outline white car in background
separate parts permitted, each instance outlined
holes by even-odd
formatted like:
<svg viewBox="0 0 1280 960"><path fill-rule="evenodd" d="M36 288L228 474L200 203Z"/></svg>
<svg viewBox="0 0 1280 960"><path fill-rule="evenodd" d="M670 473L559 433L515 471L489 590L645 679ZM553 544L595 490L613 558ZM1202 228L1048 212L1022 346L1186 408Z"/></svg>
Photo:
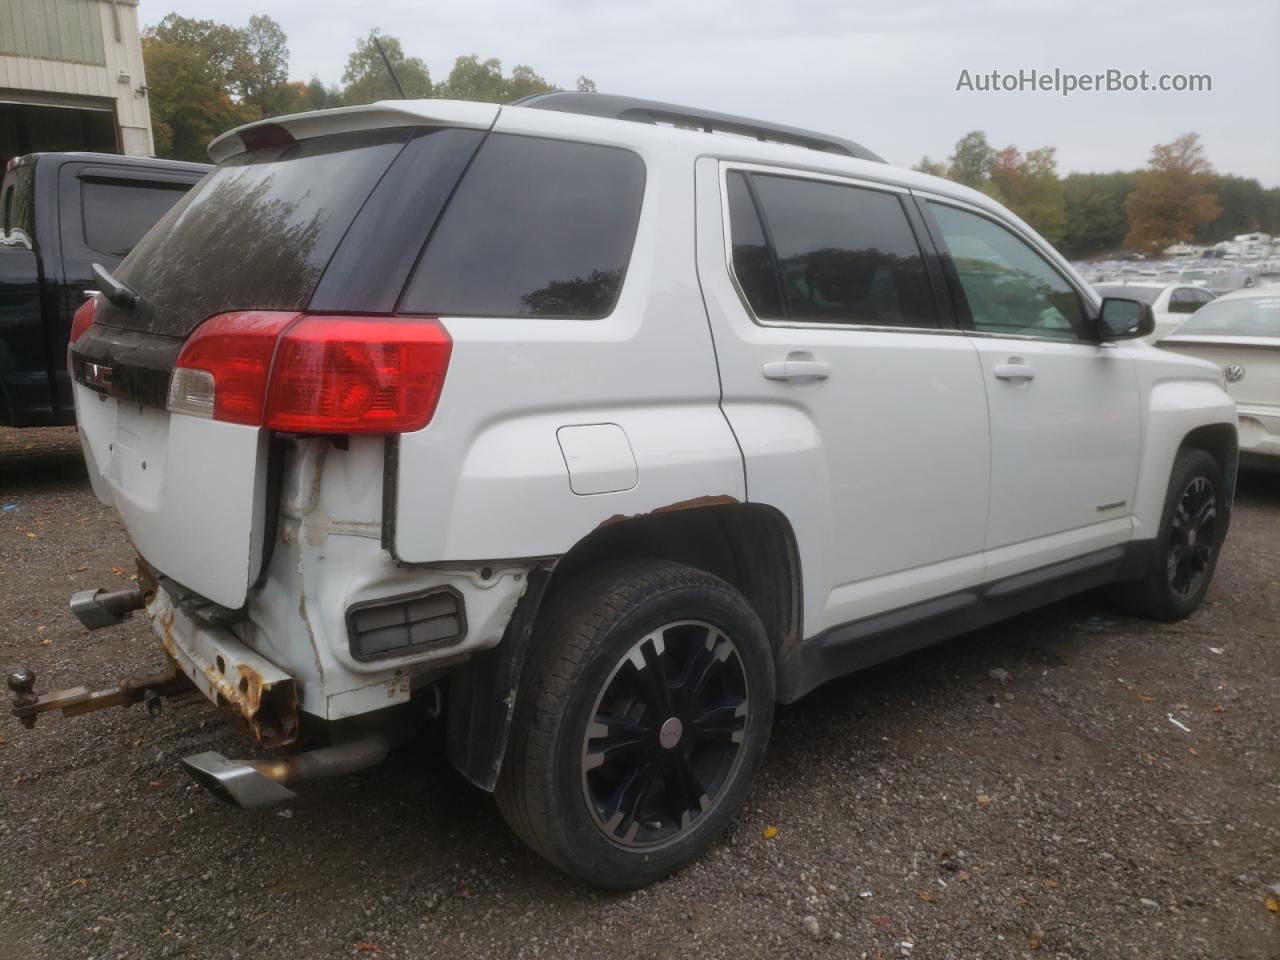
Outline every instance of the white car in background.
<svg viewBox="0 0 1280 960"><path fill-rule="evenodd" d="M1150 305L1155 319L1155 331L1144 339L1150 343L1155 344L1175 330L1188 316L1215 299L1217 295L1207 288L1185 283L1168 283L1157 281L1120 282L1093 284L1095 288L1102 297L1121 297L1139 300Z"/></svg>
<svg viewBox="0 0 1280 960"><path fill-rule="evenodd" d="M1222 296L1187 320L1172 335L1159 342L1161 347L1213 361L1223 369L1226 388L1238 405L1240 455L1242 464L1280 468L1280 282L1239 291Z"/></svg>

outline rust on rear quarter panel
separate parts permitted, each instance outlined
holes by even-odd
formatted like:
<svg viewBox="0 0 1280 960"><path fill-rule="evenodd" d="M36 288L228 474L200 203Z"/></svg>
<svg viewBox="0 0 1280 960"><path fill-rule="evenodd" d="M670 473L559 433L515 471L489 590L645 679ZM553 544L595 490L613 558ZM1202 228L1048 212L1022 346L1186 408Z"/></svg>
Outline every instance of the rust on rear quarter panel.
<svg viewBox="0 0 1280 960"><path fill-rule="evenodd" d="M604 529L618 523L644 516L654 515L704 507L730 505L740 503L737 499L729 495L705 495L702 496L657 507L644 513L630 515L616 514L605 519L597 525L596 530Z"/></svg>

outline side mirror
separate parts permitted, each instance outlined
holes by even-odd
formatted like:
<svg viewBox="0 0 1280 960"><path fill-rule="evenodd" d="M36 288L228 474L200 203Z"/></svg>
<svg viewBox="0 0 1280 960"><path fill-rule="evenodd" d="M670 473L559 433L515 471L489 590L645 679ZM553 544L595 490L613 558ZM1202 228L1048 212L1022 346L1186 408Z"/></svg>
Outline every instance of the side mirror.
<svg viewBox="0 0 1280 960"><path fill-rule="evenodd" d="M1155 331L1155 319L1150 305L1134 299L1107 297L1102 302L1097 321L1099 339L1106 341L1136 339L1148 336Z"/></svg>

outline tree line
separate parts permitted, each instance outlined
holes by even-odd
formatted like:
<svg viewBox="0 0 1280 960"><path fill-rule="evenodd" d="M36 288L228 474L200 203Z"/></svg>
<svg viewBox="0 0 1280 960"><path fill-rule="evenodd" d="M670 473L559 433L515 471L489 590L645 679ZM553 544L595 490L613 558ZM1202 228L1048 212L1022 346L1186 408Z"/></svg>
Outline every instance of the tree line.
<svg viewBox="0 0 1280 960"><path fill-rule="evenodd" d="M1280 235L1280 188L1265 189L1256 179L1214 173L1198 134L1188 133L1167 144L1154 145L1147 167L1143 170L1057 175L1055 149L1048 146L1022 154L1014 145L997 151L980 130L962 135L945 164L925 156L913 169L951 179L984 192L1007 206L1070 257L1081 258L1128 250L1157 253L1176 242L1207 244L1257 230Z"/></svg>
<svg viewBox="0 0 1280 960"><path fill-rule="evenodd" d="M442 98L502 102L558 88L525 64L517 65L506 75L499 60L472 55L459 57L444 81L434 81L424 60L406 54L399 39L375 29L356 41L355 49L349 54L340 85L327 85L314 75L309 81L289 80L289 40L278 22L266 15L252 15L244 27L170 14L143 34L142 41L157 156L205 162L207 142L229 128L261 118L324 108L355 105L400 97L382 56L390 62L407 98ZM595 84L585 76L577 78L576 89L594 92Z"/></svg>

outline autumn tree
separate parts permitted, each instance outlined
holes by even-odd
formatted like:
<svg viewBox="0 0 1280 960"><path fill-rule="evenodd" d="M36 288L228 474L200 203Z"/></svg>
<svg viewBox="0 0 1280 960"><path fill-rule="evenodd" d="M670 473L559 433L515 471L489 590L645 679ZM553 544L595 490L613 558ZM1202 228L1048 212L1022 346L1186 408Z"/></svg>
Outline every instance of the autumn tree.
<svg viewBox="0 0 1280 960"><path fill-rule="evenodd" d="M1013 145L996 153L990 168L988 183L983 185L984 190L1009 208L1049 241L1056 243L1062 234L1064 223L1064 200L1063 187L1056 170L1055 147L1045 147L1029 151L1024 155Z"/></svg>
<svg viewBox="0 0 1280 960"><path fill-rule="evenodd" d="M1193 239L1195 229L1198 225L1212 222L1221 211L1212 191L1214 179L1211 165L1205 156L1198 134L1188 133L1167 144L1157 145L1153 148L1148 168L1137 175L1136 190L1124 201L1129 220L1129 231L1125 239L1126 246L1157 253L1174 242L1187 242Z"/></svg>
<svg viewBox="0 0 1280 960"><path fill-rule="evenodd" d="M367 37L357 40L356 48L350 55L342 78L343 82L342 100L345 105L360 105L384 99L398 99L400 95L378 48L379 41L403 89L405 98L416 99L432 97L433 89L428 69L424 61L416 57L406 57L399 38L383 34L379 28L373 28Z"/></svg>

